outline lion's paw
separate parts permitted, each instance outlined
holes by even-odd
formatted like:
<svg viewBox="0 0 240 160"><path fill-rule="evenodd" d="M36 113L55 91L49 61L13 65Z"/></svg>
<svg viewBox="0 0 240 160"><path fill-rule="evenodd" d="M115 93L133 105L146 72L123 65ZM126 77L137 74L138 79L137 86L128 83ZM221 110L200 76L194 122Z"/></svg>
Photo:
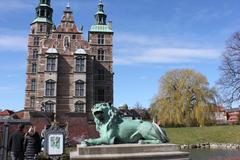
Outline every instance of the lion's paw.
<svg viewBox="0 0 240 160"><path fill-rule="evenodd" d="M88 145L86 141L82 141L81 143L81 147L87 147Z"/></svg>

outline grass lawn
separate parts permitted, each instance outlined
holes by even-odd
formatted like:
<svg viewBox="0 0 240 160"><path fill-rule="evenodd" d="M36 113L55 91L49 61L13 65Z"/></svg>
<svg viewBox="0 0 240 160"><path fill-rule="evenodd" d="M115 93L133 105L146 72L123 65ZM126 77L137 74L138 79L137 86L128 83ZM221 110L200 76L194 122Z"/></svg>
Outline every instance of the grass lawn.
<svg viewBox="0 0 240 160"><path fill-rule="evenodd" d="M209 142L210 143L229 143L240 144L240 125L236 125L232 126L230 125L228 126L223 126L203 127L195 127L189 128L191 127L183 128L166 128L166 131L171 143L180 144L196 144Z"/></svg>

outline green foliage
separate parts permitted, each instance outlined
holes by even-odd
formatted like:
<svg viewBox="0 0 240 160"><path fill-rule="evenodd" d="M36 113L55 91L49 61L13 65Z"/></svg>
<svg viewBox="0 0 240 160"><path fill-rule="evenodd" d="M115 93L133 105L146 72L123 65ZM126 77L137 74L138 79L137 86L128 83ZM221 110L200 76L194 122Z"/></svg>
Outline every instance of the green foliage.
<svg viewBox="0 0 240 160"><path fill-rule="evenodd" d="M192 70L186 69L184 70L175 70L167 72L160 80L160 88L158 96L155 99L150 109L150 113L159 121L160 119L161 125L168 126L204 126L212 123L211 116L212 118L212 105L214 101L214 94L212 90L208 88L208 83L207 78L202 75Z"/></svg>
<svg viewBox="0 0 240 160"><path fill-rule="evenodd" d="M190 144L209 143L227 143L240 144L240 135L239 137L240 130L240 126L237 125L233 126L223 126L203 127L195 127L189 128L191 127L179 128L167 128L165 129L169 138L171 143L182 144Z"/></svg>

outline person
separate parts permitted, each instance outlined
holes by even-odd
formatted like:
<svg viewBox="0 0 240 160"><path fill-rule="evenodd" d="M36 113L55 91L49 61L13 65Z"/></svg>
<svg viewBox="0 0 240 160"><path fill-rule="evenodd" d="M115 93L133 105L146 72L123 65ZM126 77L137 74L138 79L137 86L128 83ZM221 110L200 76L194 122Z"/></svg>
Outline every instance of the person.
<svg viewBox="0 0 240 160"><path fill-rule="evenodd" d="M23 129L24 131L24 125L20 124L15 132L10 136L9 143L9 148L11 152L11 159L14 160L24 160L24 134Z"/></svg>
<svg viewBox="0 0 240 160"><path fill-rule="evenodd" d="M36 128L33 126L31 126L25 136L25 144L24 142L25 148L25 156L26 160L34 160L36 159L38 154L41 150L41 144L40 135L36 132Z"/></svg>

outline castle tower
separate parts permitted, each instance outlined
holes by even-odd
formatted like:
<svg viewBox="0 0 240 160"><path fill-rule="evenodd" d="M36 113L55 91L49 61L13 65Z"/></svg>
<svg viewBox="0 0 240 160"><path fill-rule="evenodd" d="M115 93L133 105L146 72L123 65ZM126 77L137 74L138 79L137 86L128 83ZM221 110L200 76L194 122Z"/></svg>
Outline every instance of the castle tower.
<svg viewBox="0 0 240 160"><path fill-rule="evenodd" d="M41 49L40 43L48 36L50 35L52 28L52 16L53 10L50 5L50 0L40 0L39 4L36 8L36 16L35 20L31 23L31 29L29 34L28 43L28 49L27 70L26 90L25 103L25 109L28 110L35 110L37 107L37 103L38 91L40 91L41 90L37 84L39 83L38 77L39 71L38 57L40 53Z"/></svg>
<svg viewBox="0 0 240 160"><path fill-rule="evenodd" d="M113 102L113 86L112 55L112 40L113 32L111 27L111 23L106 24L106 15L103 10L103 4L100 0L98 6L98 11L95 16L96 22L91 28L89 32L89 41L84 40L82 26L79 30L75 23L73 14L69 2L65 9L60 23L57 27L53 25L52 18L53 9L51 7L51 0L41 0L36 8L36 18L31 24L31 30L29 35L28 48L27 78L26 85L25 110L30 112L53 113L55 116L57 121L64 123L70 116L84 118L87 122L91 117L91 108L95 103L104 102Z"/></svg>
<svg viewBox="0 0 240 160"><path fill-rule="evenodd" d="M100 0L98 6L98 10L96 14L95 15L95 24L91 26L91 28L89 32L89 43L91 51L91 56L92 54L95 58L94 65L94 103L106 102L113 103L113 73L112 66L113 62L112 51L113 44L112 46L113 38L112 23L110 22L106 23L106 20L107 16L104 12L104 6L102 0Z"/></svg>

